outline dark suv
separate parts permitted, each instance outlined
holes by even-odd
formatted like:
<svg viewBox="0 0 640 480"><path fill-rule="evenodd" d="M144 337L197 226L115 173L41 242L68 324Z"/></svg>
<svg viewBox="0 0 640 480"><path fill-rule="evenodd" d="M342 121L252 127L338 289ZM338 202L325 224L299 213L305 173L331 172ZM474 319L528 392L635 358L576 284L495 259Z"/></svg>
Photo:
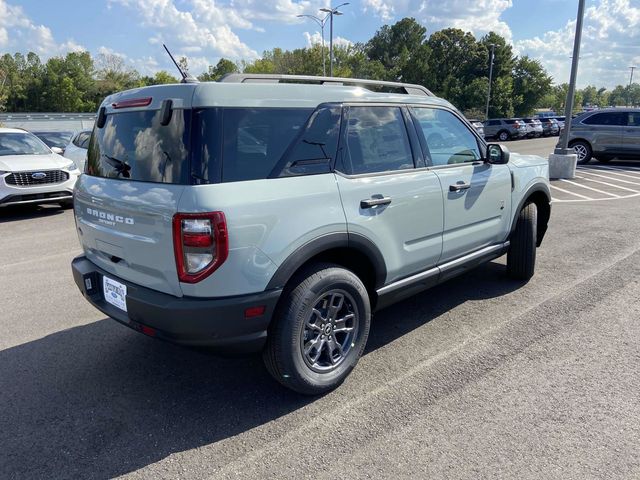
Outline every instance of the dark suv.
<svg viewBox="0 0 640 480"><path fill-rule="evenodd" d="M608 162L614 158L635 159L640 159L640 109L618 108L599 110L583 114L572 120L569 142L569 146L573 148L578 157L577 163L581 165L586 164L594 157L601 162Z"/></svg>

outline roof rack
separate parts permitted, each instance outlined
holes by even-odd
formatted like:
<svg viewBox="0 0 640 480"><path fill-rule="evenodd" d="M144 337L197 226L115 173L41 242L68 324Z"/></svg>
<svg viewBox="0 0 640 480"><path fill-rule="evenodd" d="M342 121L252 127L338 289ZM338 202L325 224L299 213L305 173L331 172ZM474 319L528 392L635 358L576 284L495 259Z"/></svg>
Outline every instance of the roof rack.
<svg viewBox="0 0 640 480"><path fill-rule="evenodd" d="M337 77L310 76L302 75L268 74L251 74L229 73L220 78L217 82L230 83L305 83L325 85L340 85L359 86L364 88L373 87L379 87L397 90L401 93L405 94L425 96L434 96L433 93L423 86L415 84L410 84L395 82Z"/></svg>

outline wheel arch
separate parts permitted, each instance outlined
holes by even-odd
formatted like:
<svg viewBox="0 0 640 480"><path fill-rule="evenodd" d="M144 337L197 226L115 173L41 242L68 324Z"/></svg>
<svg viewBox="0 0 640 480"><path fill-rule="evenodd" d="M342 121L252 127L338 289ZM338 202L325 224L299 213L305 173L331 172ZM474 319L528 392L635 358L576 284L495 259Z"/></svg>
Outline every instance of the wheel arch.
<svg viewBox="0 0 640 480"><path fill-rule="evenodd" d="M375 304L375 290L385 284L386 276L386 265L380 251L371 240L362 235L344 232L337 232L318 237L306 243L297 249L279 266L269 282L266 289L284 288L297 272L310 263L321 262L326 262L338 264L352 271L361 279L371 296L372 304Z"/></svg>
<svg viewBox="0 0 640 480"><path fill-rule="evenodd" d="M551 195L548 186L544 184L537 184L529 188L523 196L514 212L510 233L510 236L515 230L519 213L526 204L531 202L535 203L538 212L537 221L537 230L536 247L540 246L547 230L551 211Z"/></svg>

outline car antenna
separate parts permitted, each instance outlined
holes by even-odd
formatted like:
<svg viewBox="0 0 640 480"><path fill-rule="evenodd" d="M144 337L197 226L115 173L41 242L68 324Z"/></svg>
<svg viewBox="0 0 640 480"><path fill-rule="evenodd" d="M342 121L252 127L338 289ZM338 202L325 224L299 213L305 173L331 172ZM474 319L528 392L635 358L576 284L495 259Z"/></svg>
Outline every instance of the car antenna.
<svg viewBox="0 0 640 480"><path fill-rule="evenodd" d="M167 53L168 54L175 65L179 72L182 77L181 83L198 83L197 79L191 76L181 68L179 64L176 61L174 57L169 50L167 46L164 43L162 44Z"/></svg>

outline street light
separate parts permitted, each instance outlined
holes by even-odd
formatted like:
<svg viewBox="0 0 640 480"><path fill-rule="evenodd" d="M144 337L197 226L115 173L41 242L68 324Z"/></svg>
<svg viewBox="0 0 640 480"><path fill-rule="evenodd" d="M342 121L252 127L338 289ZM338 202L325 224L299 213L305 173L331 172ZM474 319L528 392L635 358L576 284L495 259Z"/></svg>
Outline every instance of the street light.
<svg viewBox="0 0 640 480"><path fill-rule="evenodd" d="M490 100L491 92L491 88L493 69L495 50L495 44L489 44L491 48L490 57L489 80L487 98L486 109L485 114L485 118L487 121L489 117L488 113L489 113Z"/></svg>
<svg viewBox="0 0 640 480"><path fill-rule="evenodd" d="M342 15L342 13L338 11L338 8L349 5L349 1L339 5L335 7L327 8L323 8L319 10L326 13L327 13L330 19L330 76L333 77L333 57L334 59L333 50L333 15Z"/></svg>
<svg viewBox="0 0 640 480"><path fill-rule="evenodd" d="M574 97L577 76L578 62L580 55L580 51L583 20L584 16L585 0L579 0L577 17L571 70L569 87L565 104L565 127L558 146L555 150L555 154L564 155L568 155L571 153L568 149L568 144L571 125Z"/></svg>
<svg viewBox="0 0 640 480"><path fill-rule="evenodd" d="M320 26L321 30L322 41L321 46L321 51L323 67L323 76L326 76L325 58L324 49L325 44L324 39L324 28L326 21L330 15L328 14L322 19L313 15L303 14L296 16L300 18L307 17L312 19Z"/></svg>
<svg viewBox="0 0 640 480"><path fill-rule="evenodd" d="M631 70L627 98L627 102L631 107L631 89L634 71L637 68L634 66L630 66L629 69Z"/></svg>

